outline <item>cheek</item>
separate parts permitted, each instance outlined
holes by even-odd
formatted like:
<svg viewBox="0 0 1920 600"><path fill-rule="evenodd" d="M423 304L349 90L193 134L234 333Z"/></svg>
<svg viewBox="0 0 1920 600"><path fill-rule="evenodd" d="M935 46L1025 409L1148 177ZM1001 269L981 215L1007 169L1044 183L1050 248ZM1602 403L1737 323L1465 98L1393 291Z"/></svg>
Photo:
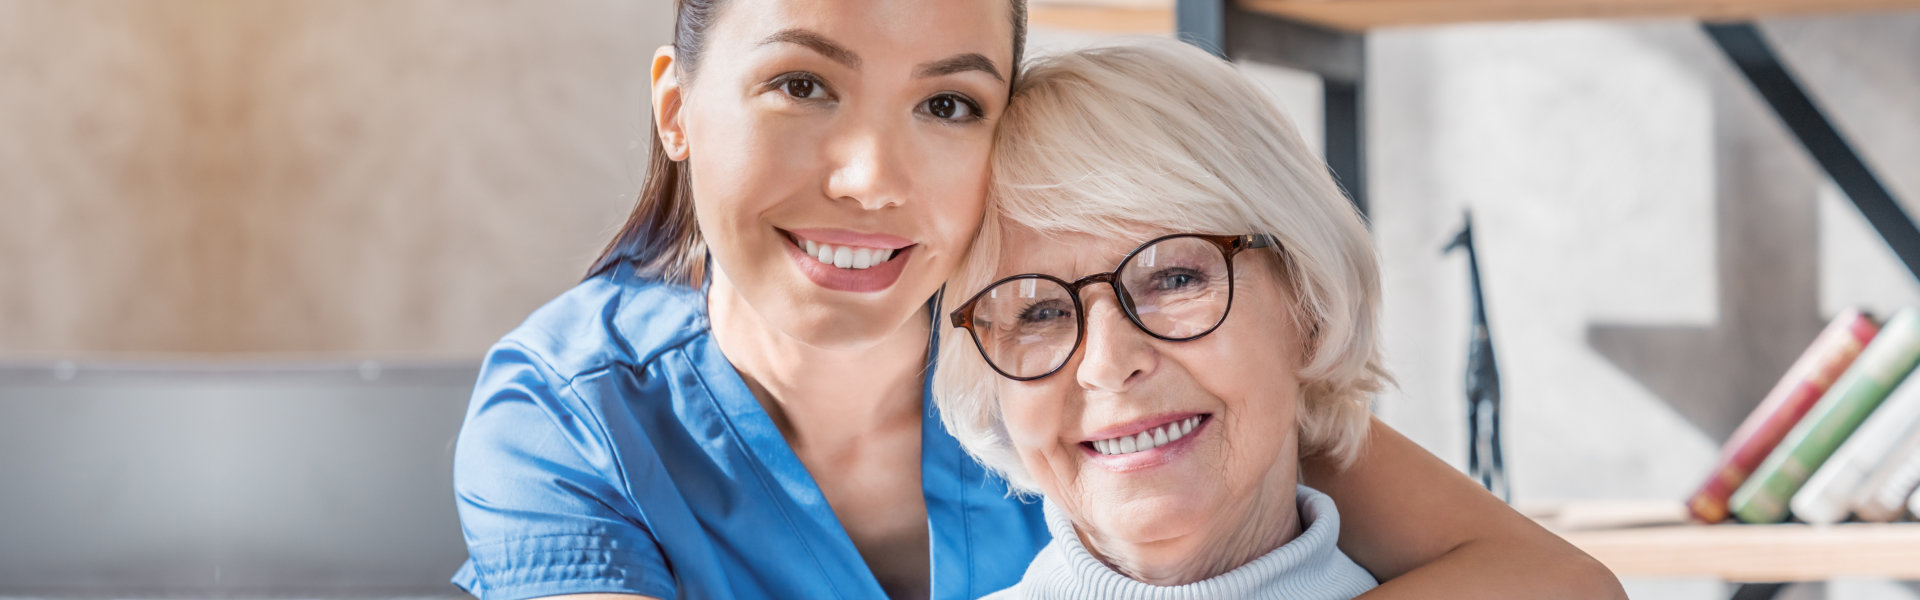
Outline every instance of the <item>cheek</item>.
<svg viewBox="0 0 1920 600"><path fill-rule="evenodd" d="M1297 358L1287 354L1281 341L1259 326L1230 329L1224 327L1206 339L1218 336L1222 343L1182 357L1181 363L1190 369L1199 386L1217 399L1230 417L1226 450L1233 458L1233 464L1256 467L1281 458L1286 446L1297 442L1297 420L1302 404Z"/></svg>
<svg viewBox="0 0 1920 600"><path fill-rule="evenodd" d="M807 158L819 154L808 150L818 137L791 119L781 119L742 105L722 106L719 101L693 105L687 111L692 186L702 223L735 222L756 214L777 203L804 180L797 175L809 168Z"/></svg>
<svg viewBox="0 0 1920 600"><path fill-rule="evenodd" d="M988 147L984 144L943 140L948 147L910 166L921 173L915 180L923 182L916 191L928 230L936 232L942 242L941 247L950 248L941 258L957 261L977 232L985 215L989 173L987 163Z"/></svg>
<svg viewBox="0 0 1920 600"><path fill-rule="evenodd" d="M1009 390L1004 386L1000 395L1003 416L1011 441L1025 464L1032 465L1038 460L1043 463L1059 460L1063 427L1069 422L1068 415L1070 407L1057 396L1034 389ZM1045 477L1044 473L1034 472L1035 477Z"/></svg>

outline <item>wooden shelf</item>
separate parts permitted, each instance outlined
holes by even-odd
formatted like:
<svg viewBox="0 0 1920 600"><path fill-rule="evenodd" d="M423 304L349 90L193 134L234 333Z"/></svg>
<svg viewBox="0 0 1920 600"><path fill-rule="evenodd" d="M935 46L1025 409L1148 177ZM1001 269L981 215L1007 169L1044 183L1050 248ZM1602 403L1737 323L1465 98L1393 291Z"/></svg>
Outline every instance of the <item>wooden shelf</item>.
<svg viewBox="0 0 1920 600"><path fill-rule="evenodd" d="M1685 522L1680 503L1608 503L1571 505L1551 511L1523 511L1606 565L1618 576L1665 576L1712 577L1735 582L1789 582L1826 580L1836 577L1879 577L1911 580L1920 579L1920 523L1812 525L1798 524L1764 525L1721 524L1707 525Z"/></svg>
<svg viewBox="0 0 1920 600"><path fill-rule="evenodd" d="M1920 0L1238 0L1239 5L1249 10L1341 30L1360 31L1378 27L1455 24L1462 23L1591 18L1684 18L1709 21L1754 19L1775 16L1906 10L1920 10ZM1167 34L1174 31L1174 0L1031 0L1029 22L1035 27L1116 33Z"/></svg>
<svg viewBox="0 0 1920 600"><path fill-rule="evenodd" d="M1175 31L1174 0L1031 0L1029 7L1029 25L1033 27L1106 33L1169 35Z"/></svg>
<svg viewBox="0 0 1920 600"><path fill-rule="evenodd" d="M1897 10L1920 10L1920 1L1912 0L1239 0L1241 7L1286 18L1352 31L1389 26L1430 25L1477 22L1594 18L1687 18L1706 21L1752 19L1773 16Z"/></svg>

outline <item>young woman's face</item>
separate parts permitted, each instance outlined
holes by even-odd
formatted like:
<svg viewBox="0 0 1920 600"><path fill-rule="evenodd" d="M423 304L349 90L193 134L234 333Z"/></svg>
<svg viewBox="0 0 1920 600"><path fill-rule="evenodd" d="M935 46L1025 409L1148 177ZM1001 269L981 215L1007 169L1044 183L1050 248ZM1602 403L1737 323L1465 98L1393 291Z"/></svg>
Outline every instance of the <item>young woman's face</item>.
<svg viewBox="0 0 1920 600"><path fill-rule="evenodd" d="M825 347L860 346L899 329L951 274L982 219L994 123L1005 107L1013 65L1013 31L1009 0L731 0L711 28L691 82L685 84L676 126L683 129L697 216L717 269L764 319L807 343Z"/></svg>

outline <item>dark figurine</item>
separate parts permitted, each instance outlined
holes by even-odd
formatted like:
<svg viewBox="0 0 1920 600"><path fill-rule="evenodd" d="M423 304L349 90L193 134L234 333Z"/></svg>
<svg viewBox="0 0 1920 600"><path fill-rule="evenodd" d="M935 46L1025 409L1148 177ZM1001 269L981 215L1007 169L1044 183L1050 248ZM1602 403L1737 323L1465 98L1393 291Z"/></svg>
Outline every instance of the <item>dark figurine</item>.
<svg viewBox="0 0 1920 600"><path fill-rule="evenodd" d="M1465 383L1468 412L1469 447L1468 474L1504 500L1511 502L1511 489L1504 467L1499 417L1501 398L1498 368L1490 333L1476 250L1473 241L1470 213L1465 213L1463 228L1444 249L1443 254L1464 247L1468 260L1473 316Z"/></svg>

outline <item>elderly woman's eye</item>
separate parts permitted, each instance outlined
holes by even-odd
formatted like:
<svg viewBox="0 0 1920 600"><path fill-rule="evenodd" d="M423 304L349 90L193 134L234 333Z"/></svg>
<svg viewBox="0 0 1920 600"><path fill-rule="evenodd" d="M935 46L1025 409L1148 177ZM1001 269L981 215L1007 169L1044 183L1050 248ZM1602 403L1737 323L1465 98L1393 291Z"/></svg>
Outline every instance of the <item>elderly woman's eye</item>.
<svg viewBox="0 0 1920 600"><path fill-rule="evenodd" d="M1070 317L1071 313L1056 302L1046 302L1030 306L1021 311L1017 318L1021 324L1039 324Z"/></svg>
<svg viewBox="0 0 1920 600"><path fill-rule="evenodd" d="M1164 291L1172 291L1187 290L1203 286L1207 283L1199 273L1182 269L1177 270L1171 269L1157 272L1151 280L1153 290Z"/></svg>

